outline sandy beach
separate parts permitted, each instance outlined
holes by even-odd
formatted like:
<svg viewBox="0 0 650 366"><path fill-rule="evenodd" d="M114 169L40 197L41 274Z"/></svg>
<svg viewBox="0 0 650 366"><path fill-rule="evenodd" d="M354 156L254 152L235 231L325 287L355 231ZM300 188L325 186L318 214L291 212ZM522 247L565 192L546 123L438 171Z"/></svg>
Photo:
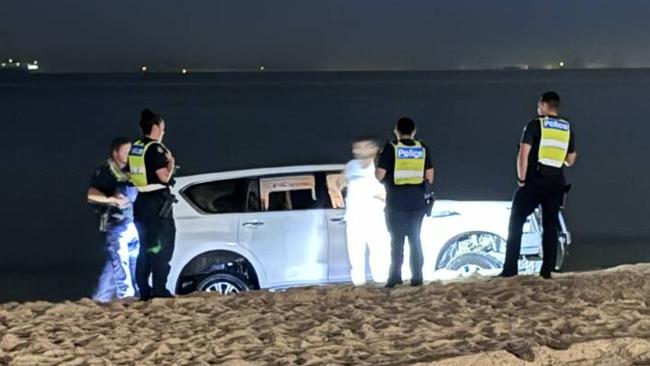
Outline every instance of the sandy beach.
<svg viewBox="0 0 650 366"><path fill-rule="evenodd" d="M461 282L434 282L420 288L404 286L389 290L378 287L329 286L294 289L283 292L258 291L232 296L199 294L173 299L157 299L147 303L127 301L99 304L87 299L61 303L34 302L0 304L0 364L15 365L394 365L650 365L650 308L646 302L650 291L650 264L617 267L611 270L557 275L552 281L526 276L509 279L475 278Z"/></svg>

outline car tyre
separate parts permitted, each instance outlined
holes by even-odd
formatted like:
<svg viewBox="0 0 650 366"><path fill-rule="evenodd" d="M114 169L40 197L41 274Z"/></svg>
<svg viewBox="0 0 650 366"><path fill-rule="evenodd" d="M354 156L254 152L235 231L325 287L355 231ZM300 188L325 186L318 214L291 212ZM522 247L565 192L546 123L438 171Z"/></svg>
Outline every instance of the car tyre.
<svg viewBox="0 0 650 366"><path fill-rule="evenodd" d="M490 270L502 268L502 263L497 259L489 255L481 253L466 253L455 258L450 261L446 268L455 271L468 275L479 272L477 270Z"/></svg>
<svg viewBox="0 0 650 366"><path fill-rule="evenodd" d="M211 292L215 292L226 295L235 294L249 291L251 287L247 283L247 282L237 274L231 273L220 272L209 275L200 282L197 287L197 291Z"/></svg>

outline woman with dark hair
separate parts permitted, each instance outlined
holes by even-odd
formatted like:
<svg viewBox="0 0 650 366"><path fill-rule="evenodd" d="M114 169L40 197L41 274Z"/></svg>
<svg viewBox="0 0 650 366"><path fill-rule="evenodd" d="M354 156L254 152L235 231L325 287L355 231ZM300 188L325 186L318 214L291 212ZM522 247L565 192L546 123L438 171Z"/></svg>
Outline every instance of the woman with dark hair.
<svg viewBox="0 0 650 366"><path fill-rule="evenodd" d="M129 167L133 184L137 187L139 194L134 206L135 221L141 242L140 251L137 262L136 279L142 300L147 300L153 297L172 297L171 293L166 288L167 277L170 270L169 262L173 253L175 241L175 226L171 205L175 199L169 188L173 183L173 176L175 168L175 159L169 150L161 143L165 132L165 122L161 116L148 109L144 109L141 114L140 126L144 137L133 144L129 154ZM148 284L151 275L153 287Z"/></svg>

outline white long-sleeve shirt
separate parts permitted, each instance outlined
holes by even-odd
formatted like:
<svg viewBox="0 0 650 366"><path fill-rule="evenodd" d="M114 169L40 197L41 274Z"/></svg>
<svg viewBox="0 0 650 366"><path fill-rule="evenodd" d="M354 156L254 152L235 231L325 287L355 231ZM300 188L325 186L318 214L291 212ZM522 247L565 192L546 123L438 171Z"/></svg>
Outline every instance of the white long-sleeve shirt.
<svg viewBox="0 0 650 366"><path fill-rule="evenodd" d="M376 197L385 197L385 187L375 178L375 166L372 162L364 167L364 161L360 159L354 159L347 163L344 174L348 183L346 199L346 215L373 215L379 213L383 213L384 207L384 202Z"/></svg>

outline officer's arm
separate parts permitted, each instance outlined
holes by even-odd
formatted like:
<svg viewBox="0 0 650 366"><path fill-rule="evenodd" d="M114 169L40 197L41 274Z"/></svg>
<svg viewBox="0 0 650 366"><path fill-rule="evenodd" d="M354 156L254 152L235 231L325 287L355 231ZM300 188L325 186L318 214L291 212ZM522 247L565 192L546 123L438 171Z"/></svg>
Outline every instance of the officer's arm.
<svg viewBox="0 0 650 366"><path fill-rule="evenodd" d="M168 183L171 179L173 175L175 167L175 160L173 156L169 153L167 155L167 166L156 170L156 174L160 181L165 184Z"/></svg>
<svg viewBox="0 0 650 366"><path fill-rule="evenodd" d="M113 205L117 206L121 203L117 201L120 199L116 197L107 196L99 190L93 187L89 187L87 194L87 199L89 203L96 204Z"/></svg>
<svg viewBox="0 0 650 366"><path fill-rule="evenodd" d="M431 169L427 169L425 172L425 177L426 181L430 184L433 184L434 178L434 170L432 167Z"/></svg>
<svg viewBox="0 0 650 366"><path fill-rule="evenodd" d="M576 161L577 157L577 152L570 152L572 153L568 153L566 158L565 161L565 165L568 167L570 167L574 165Z"/></svg>
<svg viewBox="0 0 650 366"><path fill-rule="evenodd" d="M375 175L378 181L383 182L384 178L385 179L387 171L385 169L381 168L376 168L375 173Z"/></svg>
<svg viewBox="0 0 650 366"><path fill-rule="evenodd" d="M527 175L528 164L528 160L530 152L532 148L532 145L525 143L521 143L520 145L517 162L517 172L519 181L524 181Z"/></svg>
<svg viewBox="0 0 650 366"><path fill-rule="evenodd" d="M169 182L172 176L172 171L168 167L164 167L157 170L156 169L156 174L158 178L161 182L165 184Z"/></svg>

